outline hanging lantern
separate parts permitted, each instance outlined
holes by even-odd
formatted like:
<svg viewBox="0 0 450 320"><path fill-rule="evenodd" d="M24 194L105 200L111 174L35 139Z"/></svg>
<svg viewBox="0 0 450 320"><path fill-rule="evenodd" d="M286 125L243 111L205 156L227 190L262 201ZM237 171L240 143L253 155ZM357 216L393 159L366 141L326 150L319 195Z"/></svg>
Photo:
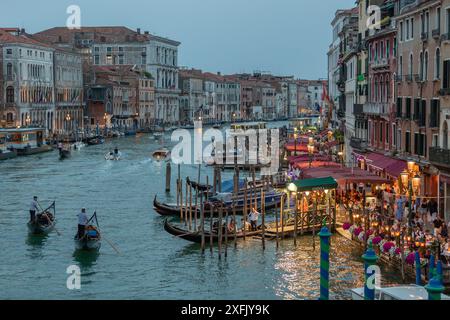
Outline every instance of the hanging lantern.
<svg viewBox="0 0 450 320"><path fill-rule="evenodd" d="M403 187L407 187L409 182L409 174L406 170L404 171L400 174L401 182Z"/></svg>
<svg viewBox="0 0 450 320"><path fill-rule="evenodd" d="M421 183L421 179L420 176L417 175L413 178L412 183L413 189L417 192L420 188Z"/></svg>
<svg viewBox="0 0 450 320"><path fill-rule="evenodd" d="M414 172L415 168L416 165L414 161L408 161L407 165L408 167L408 171L410 172Z"/></svg>

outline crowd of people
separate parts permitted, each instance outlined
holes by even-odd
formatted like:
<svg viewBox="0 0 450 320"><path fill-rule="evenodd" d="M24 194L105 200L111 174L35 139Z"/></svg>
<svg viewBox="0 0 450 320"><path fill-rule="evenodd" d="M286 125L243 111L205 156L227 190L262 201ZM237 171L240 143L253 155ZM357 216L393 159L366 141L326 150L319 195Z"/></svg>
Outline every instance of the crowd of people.
<svg viewBox="0 0 450 320"><path fill-rule="evenodd" d="M395 194L393 190L388 187L384 188L376 188L372 186L372 190L367 192L367 186L355 185L352 189L339 194L339 203L345 208L345 212L350 214L352 222L364 228L368 226L373 231L375 236L379 236L385 240L397 242L402 238L402 244L411 250L418 250L424 259L433 254L437 255L443 261L445 265L450 266L450 240L448 232L450 223L445 221L439 213L437 199L432 197L413 197L411 204L409 197ZM370 197L366 196L370 193ZM365 219L366 215L369 219Z"/></svg>

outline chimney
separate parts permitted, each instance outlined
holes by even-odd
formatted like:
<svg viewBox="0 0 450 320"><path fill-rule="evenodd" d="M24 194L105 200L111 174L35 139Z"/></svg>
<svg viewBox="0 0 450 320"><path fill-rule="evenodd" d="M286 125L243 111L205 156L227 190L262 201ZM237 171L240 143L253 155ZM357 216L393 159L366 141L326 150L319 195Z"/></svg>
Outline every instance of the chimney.
<svg viewBox="0 0 450 320"><path fill-rule="evenodd" d="M145 35L149 35L149 31L145 31Z"/></svg>
<svg viewBox="0 0 450 320"><path fill-rule="evenodd" d="M141 29L139 28L137 28L137 34L140 35L141 33Z"/></svg>
<svg viewBox="0 0 450 320"><path fill-rule="evenodd" d="M221 72L217 72L217 75L221 76Z"/></svg>
<svg viewBox="0 0 450 320"><path fill-rule="evenodd" d="M23 27L21 30L20 28L20 33L21 35L25 35L25 30Z"/></svg>

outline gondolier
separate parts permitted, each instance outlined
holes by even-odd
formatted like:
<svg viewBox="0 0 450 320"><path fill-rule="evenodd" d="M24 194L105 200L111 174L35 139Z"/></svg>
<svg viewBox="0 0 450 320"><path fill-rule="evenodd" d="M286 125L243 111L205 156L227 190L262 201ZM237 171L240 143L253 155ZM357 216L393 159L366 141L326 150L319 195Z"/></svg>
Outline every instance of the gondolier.
<svg viewBox="0 0 450 320"><path fill-rule="evenodd" d="M30 211L30 222L35 222L36 220L36 212L38 212L38 197L36 196L34 196L32 202L31 200L30 208L29 213Z"/></svg>
<svg viewBox="0 0 450 320"><path fill-rule="evenodd" d="M78 215L78 238L81 239L84 237L85 233L86 226L88 223L88 219L86 213L86 209L84 208L82 208L80 213Z"/></svg>

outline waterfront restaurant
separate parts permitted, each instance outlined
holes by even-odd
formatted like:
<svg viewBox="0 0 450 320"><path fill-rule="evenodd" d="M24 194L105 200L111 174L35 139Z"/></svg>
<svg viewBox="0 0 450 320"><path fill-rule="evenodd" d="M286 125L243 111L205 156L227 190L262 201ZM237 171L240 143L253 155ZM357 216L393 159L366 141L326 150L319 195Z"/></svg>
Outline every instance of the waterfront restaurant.
<svg viewBox="0 0 450 320"><path fill-rule="evenodd" d="M331 177L323 177L325 178L320 178L297 180L289 183L287 187L288 195L288 204L291 203L290 198L295 199L295 218L298 222L294 225L304 225L312 227L314 229L317 225L321 226L325 220L330 229L336 229L336 216L337 212L336 193L338 186L337 181ZM282 217L282 221L286 218Z"/></svg>

